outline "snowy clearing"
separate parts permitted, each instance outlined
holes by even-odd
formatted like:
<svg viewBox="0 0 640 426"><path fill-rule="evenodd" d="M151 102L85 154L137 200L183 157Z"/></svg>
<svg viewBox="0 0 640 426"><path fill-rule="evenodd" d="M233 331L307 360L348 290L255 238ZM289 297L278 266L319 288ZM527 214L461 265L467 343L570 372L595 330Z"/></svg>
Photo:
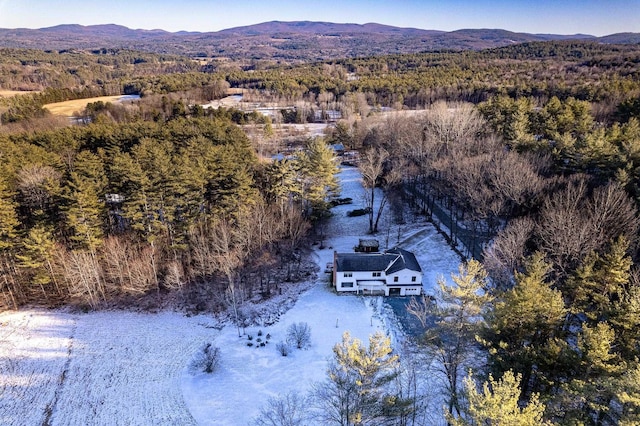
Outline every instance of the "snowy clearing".
<svg viewBox="0 0 640 426"><path fill-rule="evenodd" d="M342 197L351 197L354 204L337 206L329 225L323 250L316 246L315 257L320 269L317 278L299 287L307 291L282 296L295 304L272 326L247 328L240 338L236 326L219 324L214 318L204 315L190 317L174 312L141 314L122 311L109 311L83 314L57 310L29 310L0 313L0 425L244 425L250 423L270 397L309 390L313 383L324 379L332 348L346 331L364 341L378 329L390 334L396 345L401 346L402 334L388 306L381 297L338 296L330 289L329 274L323 274L324 265L333 259L333 250L350 252L360 237L367 237L367 216L348 218L347 211L363 207L358 169L344 168L340 176L343 187ZM461 261L431 225L418 218L407 225L382 225L379 237L382 249L399 243L404 248L414 251L423 268L425 291L431 292L438 276L449 277ZM311 346L305 350L293 350L288 357L281 356L274 346L285 338L287 327L296 322L305 322L311 327ZM204 343L211 343L221 349L221 365L213 374L194 374L187 368L194 355ZM431 425L440 419L441 400L433 397ZM257 339L267 341L267 333L269 338L264 347L259 347Z"/></svg>

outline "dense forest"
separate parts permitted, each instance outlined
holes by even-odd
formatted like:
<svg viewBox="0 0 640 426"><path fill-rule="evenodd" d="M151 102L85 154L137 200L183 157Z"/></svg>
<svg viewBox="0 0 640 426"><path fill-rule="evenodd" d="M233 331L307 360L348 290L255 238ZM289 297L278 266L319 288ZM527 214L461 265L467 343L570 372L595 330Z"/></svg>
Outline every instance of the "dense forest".
<svg viewBox="0 0 640 426"><path fill-rule="evenodd" d="M5 310L29 304L55 305L72 303L90 310L111 304L157 306L173 303L192 309L218 311L231 307L239 321L237 307L254 296L267 297L280 286L303 275L308 232L320 232L340 189L336 181L337 161L327 141L359 151L365 188L381 187L399 222L408 207L417 204L423 214L433 215L436 207L487 242L482 253L472 250L451 288L443 283L438 294L410 307L419 319L436 318L423 343L424 350L441 358L447 383L449 420L454 424L484 424L479 409L497 409L457 380L472 357L487 359L481 369L497 394L502 385L516 387L516 403L530 403L530 423L585 424L636 424L640 419L639 357L640 327L639 221L640 185L640 46L541 41L476 52L442 52L349 59L284 67L256 67L195 61L185 58L115 50L46 52L5 49L0 56L0 88L38 91L0 100L0 303ZM297 155L278 161L265 160L256 149L255 129L263 139L278 139L270 119L249 111L204 108L198 104L224 97L230 88L241 90L245 98L283 107L275 122L304 122L315 119L314 111L339 110L342 117L325 137L298 141ZM79 113L76 125L53 119L43 106L52 102L108 94L138 94L142 98L128 105L93 103ZM372 233L379 229L373 202L369 210ZM412 114L383 114L390 109Z"/></svg>

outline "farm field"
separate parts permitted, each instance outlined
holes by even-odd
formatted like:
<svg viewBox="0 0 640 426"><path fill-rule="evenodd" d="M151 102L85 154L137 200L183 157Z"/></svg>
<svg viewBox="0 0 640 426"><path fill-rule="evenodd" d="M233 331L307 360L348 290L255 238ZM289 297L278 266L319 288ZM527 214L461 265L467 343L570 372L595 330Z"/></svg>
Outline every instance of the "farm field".
<svg viewBox="0 0 640 426"><path fill-rule="evenodd" d="M120 101L129 97L126 95L118 95L116 96L106 96L81 99L67 101L48 104L44 105L44 106L51 114L60 116L71 117L76 113L84 109L88 104L100 101L105 102L113 102Z"/></svg>

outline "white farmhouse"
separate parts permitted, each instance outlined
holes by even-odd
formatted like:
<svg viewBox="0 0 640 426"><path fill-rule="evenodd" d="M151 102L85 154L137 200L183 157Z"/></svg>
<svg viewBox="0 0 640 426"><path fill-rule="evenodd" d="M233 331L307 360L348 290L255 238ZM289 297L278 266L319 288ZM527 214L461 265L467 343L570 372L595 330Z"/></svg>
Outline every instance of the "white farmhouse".
<svg viewBox="0 0 640 426"><path fill-rule="evenodd" d="M422 270L413 253L399 248L395 248L379 253L340 253L334 252L333 272L333 284L338 292L353 292L359 294L378 294L388 296L399 296L420 295L422 291Z"/></svg>

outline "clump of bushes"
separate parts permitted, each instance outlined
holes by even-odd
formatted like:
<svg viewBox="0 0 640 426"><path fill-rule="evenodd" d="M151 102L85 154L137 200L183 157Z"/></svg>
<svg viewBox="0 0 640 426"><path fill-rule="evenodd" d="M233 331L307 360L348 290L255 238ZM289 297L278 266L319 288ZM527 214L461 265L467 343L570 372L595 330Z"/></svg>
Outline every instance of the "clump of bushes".
<svg viewBox="0 0 640 426"><path fill-rule="evenodd" d="M257 333L257 337L255 340L255 344L253 335L249 334L247 335L247 339L248 341L246 345L249 347L253 347L254 346L257 348L261 347L265 347L271 337L270 333L266 335L264 341L262 337L264 332L260 329Z"/></svg>
<svg viewBox="0 0 640 426"><path fill-rule="evenodd" d="M210 343L205 343L196 354L191 363L190 367L193 372L203 372L209 374L214 372L218 368L220 361L220 351L219 347L214 346Z"/></svg>
<svg viewBox="0 0 640 426"><path fill-rule="evenodd" d="M288 356L288 355L290 352L290 348L288 344L282 341L281 341L276 344L276 350L284 357Z"/></svg>

